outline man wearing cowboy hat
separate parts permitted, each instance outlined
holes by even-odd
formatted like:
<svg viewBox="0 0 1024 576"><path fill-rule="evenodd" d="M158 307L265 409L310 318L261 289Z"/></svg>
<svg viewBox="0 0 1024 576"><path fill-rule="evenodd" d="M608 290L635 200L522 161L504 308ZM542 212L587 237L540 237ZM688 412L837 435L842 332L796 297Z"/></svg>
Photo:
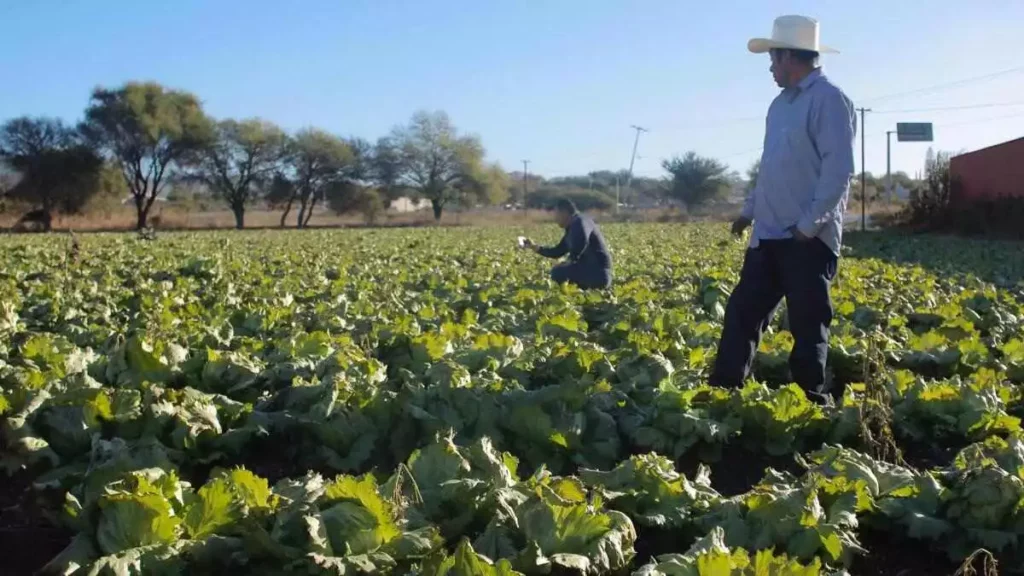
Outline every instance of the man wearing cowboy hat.
<svg viewBox="0 0 1024 576"><path fill-rule="evenodd" d="M739 387L749 374L762 332L766 329L783 297L787 303L789 327L795 342L789 359L792 377L813 399L823 402L830 391L826 378L828 335L834 312L828 291L837 271L845 207L854 166L855 109L849 98L823 74L817 63L820 53L836 52L820 44L818 21L802 16L783 16L775 20L771 39L751 39L747 45L750 52L771 55L771 75L782 90L768 109L763 153L756 183L731 231L738 235L754 224L740 277L728 303L719 348L711 380L718 386Z"/></svg>

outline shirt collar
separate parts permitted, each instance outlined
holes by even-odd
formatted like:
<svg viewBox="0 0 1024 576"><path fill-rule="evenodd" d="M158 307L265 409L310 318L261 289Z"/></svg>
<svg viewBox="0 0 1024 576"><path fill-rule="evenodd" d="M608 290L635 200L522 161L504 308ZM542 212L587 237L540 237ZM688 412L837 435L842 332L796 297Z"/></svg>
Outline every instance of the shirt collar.
<svg viewBox="0 0 1024 576"><path fill-rule="evenodd" d="M815 68L806 76L798 83L797 88L801 91L803 91L810 87L810 86L822 76L822 72L821 68Z"/></svg>
<svg viewBox="0 0 1024 576"><path fill-rule="evenodd" d="M801 94L813 85L818 79L822 77L822 73L821 68L815 68L794 87L788 88L783 91L783 94L787 95L788 101L790 103L794 102L800 94Z"/></svg>

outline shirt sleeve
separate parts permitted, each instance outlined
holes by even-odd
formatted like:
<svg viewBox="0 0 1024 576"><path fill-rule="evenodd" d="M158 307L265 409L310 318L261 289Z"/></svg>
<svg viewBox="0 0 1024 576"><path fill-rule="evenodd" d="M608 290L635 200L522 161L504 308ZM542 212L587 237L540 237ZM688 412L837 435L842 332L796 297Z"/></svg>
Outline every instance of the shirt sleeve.
<svg viewBox="0 0 1024 576"><path fill-rule="evenodd" d="M556 246L550 247L543 247L539 249L537 253L542 256L549 258L559 258L566 254L569 250L568 242L569 236L569 231L566 231L561 240Z"/></svg>
<svg viewBox="0 0 1024 576"><path fill-rule="evenodd" d="M841 202L849 190L850 179L854 173L854 141L856 130L856 118L852 103L838 90L825 96L822 100L816 114L811 123L813 134L821 159L821 171L809 212L804 214L796 226L800 232L809 237L817 236L822 226L835 218Z"/></svg>

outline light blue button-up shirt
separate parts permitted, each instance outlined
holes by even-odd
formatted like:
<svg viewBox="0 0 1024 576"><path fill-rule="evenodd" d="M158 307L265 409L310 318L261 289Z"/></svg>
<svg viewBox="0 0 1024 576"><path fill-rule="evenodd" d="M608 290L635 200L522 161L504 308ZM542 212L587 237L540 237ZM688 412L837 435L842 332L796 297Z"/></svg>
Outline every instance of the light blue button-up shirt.
<svg viewBox="0 0 1024 576"><path fill-rule="evenodd" d="M856 129L856 114L852 101L823 75L819 68L807 75L796 87L784 89L773 101L768 111L763 153L755 187L744 204L743 215L754 222L750 245L755 248L761 240L791 238L789 229L795 226L806 236L819 238L838 255L840 250L843 220L851 178L854 173L854 140Z"/></svg>

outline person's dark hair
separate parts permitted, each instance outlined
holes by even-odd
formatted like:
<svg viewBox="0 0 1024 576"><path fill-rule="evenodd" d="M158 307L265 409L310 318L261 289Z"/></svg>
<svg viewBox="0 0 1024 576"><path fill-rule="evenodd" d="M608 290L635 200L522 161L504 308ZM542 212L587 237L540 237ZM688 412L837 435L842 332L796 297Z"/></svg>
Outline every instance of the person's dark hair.
<svg viewBox="0 0 1024 576"><path fill-rule="evenodd" d="M558 211L568 214L574 214L578 211L576 206L574 202L567 198L559 198L555 203L554 208Z"/></svg>
<svg viewBox="0 0 1024 576"><path fill-rule="evenodd" d="M794 49L776 49L772 50L779 56L788 53L790 57L797 61L807 65L813 66L817 64L819 57L819 53L814 51Z"/></svg>

